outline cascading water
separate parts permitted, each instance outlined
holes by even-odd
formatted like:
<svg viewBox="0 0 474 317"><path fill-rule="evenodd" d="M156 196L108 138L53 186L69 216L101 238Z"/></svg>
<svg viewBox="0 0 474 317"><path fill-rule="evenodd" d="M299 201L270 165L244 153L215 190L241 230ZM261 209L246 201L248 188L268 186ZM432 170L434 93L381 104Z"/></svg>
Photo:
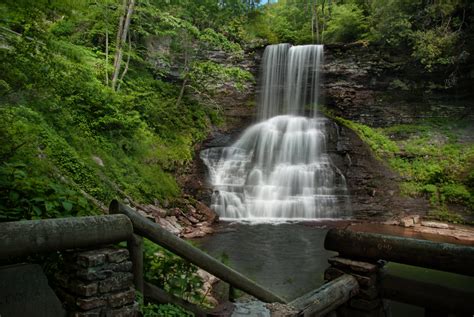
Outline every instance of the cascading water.
<svg viewBox="0 0 474 317"><path fill-rule="evenodd" d="M262 68L262 85L259 97L259 118L261 122L249 127L235 143L228 147L207 149L201 152L201 157L209 169L211 183L215 187L211 207L223 218L247 220L272 219L283 219L304 220L320 218L336 218L348 216L350 212L349 201L344 176L332 165L326 150L325 126L330 122L326 119L316 117L316 107L318 102L320 73L323 57L323 45L291 46L287 44L278 44L267 47L264 53ZM311 117L303 117L308 111Z"/></svg>

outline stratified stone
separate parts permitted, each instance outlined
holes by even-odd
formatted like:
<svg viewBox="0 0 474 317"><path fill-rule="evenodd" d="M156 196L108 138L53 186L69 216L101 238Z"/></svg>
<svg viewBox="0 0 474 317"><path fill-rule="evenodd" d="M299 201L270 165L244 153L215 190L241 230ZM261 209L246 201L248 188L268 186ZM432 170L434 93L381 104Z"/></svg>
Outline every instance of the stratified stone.
<svg viewBox="0 0 474 317"><path fill-rule="evenodd" d="M337 269L333 267L329 267L329 268L325 270L324 277L325 280L330 281L335 279L345 274L342 270Z"/></svg>
<svg viewBox="0 0 474 317"><path fill-rule="evenodd" d="M103 250L92 250L88 251L77 253L77 257L75 262L79 265L83 267L93 267L98 266L104 264L106 259L105 254L101 251Z"/></svg>
<svg viewBox="0 0 474 317"><path fill-rule="evenodd" d="M90 281L103 280L109 277L113 274L113 271L105 268L106 267L94 267L92 268L86 268L77 270L76 275L79 278L86 281Z"/></svg>
<svg viewBox="0 0 474 317"><path fill-rule="evenodd" d="M133 303L135 299L135 291L131 289L123 292L112 294L108 297L108 302L111 307L115 308L123 306L129 304Z"/></svg>
<svg viewBox="0 0 474 317"><path fill-rule="evenodd" d="M331 267L325 270L324 276L325 280L329 281L341 276L344 274L348 274L354 276L358 282L360 286L365 288L370 287L375 285L376 279L376 275L375 273L371 273L366 276L360 275L361 274L356 274L349 270Z"/></svg>
<svg viewBox="0 0 474 317"><path fill-rule="evenodd" d="M97 309L93 310L83 312L79 311L78 311L70 313L68 316L73 317L100 317L101 315L101 309Z"/></svg>
<svg viewBox="0 0 474 317"><path fill-rule="evenodd" d="M129 251L126 249L114 249L110 248L112 249L103 250L107 258L107 261L111 263L120 263L124 261L129 259Z"/></svg>
<svg viewBox="0 0 474 317"><path fill-rule="evenodd" d="M96 295L98 292L98 284L97 282L85 283L81 281L77 280L72 280L74 281L71 281L68 288L73 292L78 295L85 296L90 297L88 296Z"/></svg>
<svg viewBox="0 0 474 317"><path fill-rule="evenodd" d="M112 291L116 291L126 289L133 285L133 274L131 273L122 272L118 272L113 275L113 276L99 282L99 292L102 293L106 293Z"/></svg>
<svg viewBox="0 0 474 317"><path fill-rule="evenodd" d="M91 297L89 298L77 298L76 303L76 304L80 309L85 310L89 310L104 306L108 303L105 299L97 297Z"/></svg>
<svg viewBox="0 0 474 317"><path fill-rule="evenodd" d="M363 299L370 300L376 299L379 295L379 293L376 287L374 286L373 286L366 288L362 288L359 290L359 294L356 296Z"/></svg>
<svg viewBox="0 0 474 317"><path fill-rule="evenodd" d="M370 273L376 272L378 268L377 265L370 263L352 260L340 257L333 257L328 259L328 262L333 265L333 266L351 270L355 272Z"/></svg>
<svg viewBox="0 0 474 317"><path fill-rule="evenodd" d="M132 268L133 265L131 261L124 261L120 263L110 263L106 265L106 268L109 270L116 272L129 272L133 269Z"/></svg>
<svg viewBox="0 0 474 317"><path fill-rule="evenodd" d="M139 304L135 303L132 305L126 306L118 309L110 310L106 312L105 311L104 317L137 317L138 315L138 305Z"/></svg>

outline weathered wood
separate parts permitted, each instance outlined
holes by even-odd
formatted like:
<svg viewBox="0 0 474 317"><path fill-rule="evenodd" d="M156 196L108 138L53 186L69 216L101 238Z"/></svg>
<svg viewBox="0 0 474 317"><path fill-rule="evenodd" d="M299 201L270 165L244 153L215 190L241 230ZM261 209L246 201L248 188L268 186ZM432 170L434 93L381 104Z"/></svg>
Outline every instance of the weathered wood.
<svg viewBox="0 0 474 317"><path fill-rule="evenodd" d="M29 254L76 248L80 248L103 244L115 243L129 239L133 232L132 224L128 217L121 215L104 215L102 216L78 217L24 221L0 223L0 258L4 258L29 255Z"/></svg>
<svg viewBox="0 0 474 317"><path fill-rule="evenodd" d="M157 224L143 217L127 206L121 204L114 200L110 206L110 213L122 213L128 216L131 220L136 233L164 247L170 251L187 260L226 282L259 299L266 302L285 302L285 300L273 293L236 271L195 247L167 231Z"/></svg>
<svg viewBox="0 0 474 317"><path fill-rule="evenodd" d="M289 305L295 307L299 312L300 310L299 316L323 316L332 311L349 300L349 299L358 294L359 290L359 285L357 281L353 276L346 274L330 282L325 284L319 288L304 295L289 303Z"/></svg>
<svg viewBox="0 0 474 317"><path fill-rule="evenodd" d="M207 316L207 312L196 305L190 303L182 299L172 295L166 292L160 288L152 284L145 282L144 285L144 296L150 299L154 302L157 302L162 304L166 304L170 303L181 307L193 313L197 317L203 317Z"/></svg>
<svg viewBox="0 0 474 317"><path fill-rule="evenodd" d="M459 313L474 314L474 292L469 292L429 283L404 278L389 274L385 274L381 280L381 287L382 297L393 300L414 305L452 313Z"/></svg>
<svg viewBox="0 0 474 317"><path fill-rule="evenodd" d="M350 230L334 229L330 229L326 236L325 243L325 249L339 252L341 256L353 259L361 259L371 261L384 260L457 273L474 276L474 247L445 243L394 236L363 232L355 232Z"/></svg>
<svg viewBox="0 0 474 317"><path fill-rule="evenodd" d="M136 289L142 293L143 293L144 289L143 260L143 238L137 235L132 234L130 238L127 242L127 246L129 251L133 266L132 269L133 269L134 283Z"/></svg>

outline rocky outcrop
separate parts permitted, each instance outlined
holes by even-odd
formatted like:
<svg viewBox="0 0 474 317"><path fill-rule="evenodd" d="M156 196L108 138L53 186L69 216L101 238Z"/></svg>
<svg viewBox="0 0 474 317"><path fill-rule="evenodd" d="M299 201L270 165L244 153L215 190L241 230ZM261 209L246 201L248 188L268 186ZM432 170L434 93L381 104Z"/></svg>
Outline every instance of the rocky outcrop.
<svg viewBox="0 0 474 317"><path fill-rule="evenodd" d="M345 45L329 45L325 47L325 57L323 93L325 98L325 104L334 111L336 115L374 127L383 127L396 124L411 123L417 120L427 118L469 118L474 119L474 115L471 110L474 106L474 95L471 88L474 83L474 74L469 70L473 68L468 65L451 70L447 69L434 72L427 72L419 65L414 63L406 51L385 50L376 46L367 47L360 44L349 44Z"/></svg>
<svg viewBox="0 0 474 317"><path fill-rule="evenodd" d="M333 123L327 127L328 135L328 151L334 165L345 175L348 189L351 196L352 211L355 218L369 220L383 220L393 218L405 214L423 214L427 212L430 204L424 199L419 198L401 197L399 188L400 176L394 172L382 161L374 156L370 148L351 130L345 127Z"/></svg>

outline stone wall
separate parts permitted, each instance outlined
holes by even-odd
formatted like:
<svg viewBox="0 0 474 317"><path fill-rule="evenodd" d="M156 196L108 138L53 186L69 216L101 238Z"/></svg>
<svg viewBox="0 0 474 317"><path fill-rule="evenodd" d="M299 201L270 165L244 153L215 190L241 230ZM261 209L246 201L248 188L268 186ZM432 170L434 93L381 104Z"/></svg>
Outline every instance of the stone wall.
<svg viewBox="0 0 474 317"><path fill-rule="evenodd" d="M71 251L62 253L64 260L54 278L54 283L56 287L56 292L65 305L68 312L68 316L81 317L133 317L138 316L138 305L135 301L135 289L133 285L132 263L130 259L128 250L110 247L84 251Z"/></svg>
<svg viewBox="0 0 474 317"><path fill-rule="evenodd" d="M340 317L377 317L390 316L390 312L382 298L379 285L381 271L380 266L375 263L356 261L340 257L334 257L327 260L331 265L324 273L325 280L329 282L345 274L351 275L355 277L359 285L359 293L347 302L339 307L336 311L335 316Z"/></svg>

